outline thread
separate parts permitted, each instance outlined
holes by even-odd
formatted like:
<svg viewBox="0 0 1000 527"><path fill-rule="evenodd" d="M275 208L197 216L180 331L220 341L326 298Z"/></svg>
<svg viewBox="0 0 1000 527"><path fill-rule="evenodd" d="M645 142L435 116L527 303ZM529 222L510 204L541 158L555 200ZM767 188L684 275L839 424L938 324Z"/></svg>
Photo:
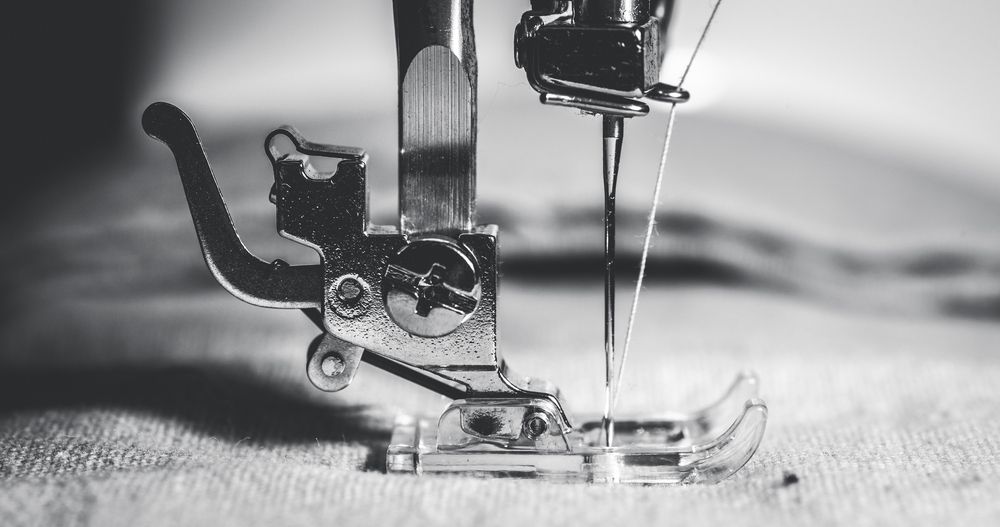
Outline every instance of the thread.
<svg viewBox="0 0 1000 527"><path fill-rule="evenodd" d="M621 386L628 354L630 348L642 285L646 274L646 268L655 222L670 145L673 134L676 115L676 103L672 103L669 110L667 127L652 200L647 219L647 225L644 238L639 270L627 325L624 345L620 357L611 405L612 413L616 405ZM707 36L723 0L716 0L708 19L683 72L677 87L681 89L689 74L697 56Z"/></svg>

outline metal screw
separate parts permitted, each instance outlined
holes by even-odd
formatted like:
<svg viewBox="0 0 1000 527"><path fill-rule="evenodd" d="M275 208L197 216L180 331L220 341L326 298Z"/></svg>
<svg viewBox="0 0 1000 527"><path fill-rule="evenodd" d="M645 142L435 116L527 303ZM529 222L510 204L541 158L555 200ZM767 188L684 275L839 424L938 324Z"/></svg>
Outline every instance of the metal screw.
<svg viewBox="0 0 1000 527"><path fill-rule="evenodd" d="M331 377L335 377L343 373L346 368L346 362L340 354L336 353L331 353L322 359L321 365L321 369L324 375Z"/></svg>
<svg viewBox="0 0 1000 527"><path fill-rule="evenodd" d="M472 316L477 307L481 296L480 281L472 256L455 241L443 238L426 238L413 241L404 247L389 261L382 283L384 304L391 319L404 330L413 335L431 338L444 336L452 332Z"/></svg>
<svg viewBox="0 0 1000 527"><path fill-rule="evenodd" d="M372 303L372 298L370 287L363 278L355 274L344 274L333 281L328 290L329 305L337 316L347 319L354 319L363 315L368 311Z"/></svg>
<svg viewBox="0 0 1000 527"><path fill-rule="evenodd" d="M524 435L531 440L537 439L547 433L550 425L548 417L545 413L540 412L536 412L525 417L522 428Z"/></svg>
<svg viewBox="0 0 1000 527"><path fill-rule="evenodd" d="M338 285L337 294L341 300L347 303L354 303L358 301L364 292L363 286L354 278L346 278Z"/></svg>

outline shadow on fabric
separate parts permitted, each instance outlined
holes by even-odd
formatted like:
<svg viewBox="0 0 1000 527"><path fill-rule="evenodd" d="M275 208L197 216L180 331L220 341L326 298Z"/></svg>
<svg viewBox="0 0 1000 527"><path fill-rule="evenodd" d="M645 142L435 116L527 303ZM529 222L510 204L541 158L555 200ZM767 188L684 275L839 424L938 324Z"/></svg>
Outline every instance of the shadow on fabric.
<svg viewBox="0 0 1000 527"><path fill-rule="evenodd" d="M296 397L264 382L225 371L185 367L154 370L123 368L49 372L33 371L0 373L0 418L24 411L86 409L127 410L152 413L161 418L181 421L196 432L222 441L273 446L329 441L362 443L370 446L371 453L365 463L365 470L382 471L391 431L364 406L332 406Z"/></svg>

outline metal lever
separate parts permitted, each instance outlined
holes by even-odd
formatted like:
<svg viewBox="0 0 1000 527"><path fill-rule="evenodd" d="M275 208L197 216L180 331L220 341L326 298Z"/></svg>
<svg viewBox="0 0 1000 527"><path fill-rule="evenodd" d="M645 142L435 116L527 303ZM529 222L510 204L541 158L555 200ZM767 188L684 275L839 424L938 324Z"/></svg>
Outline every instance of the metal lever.
<svg viewBox="0 0 1000 527"><path fill-rule="evenodd" d="M251 254L239 239L221 193L217 185L198 136L187 116L179 109L167 103L155 103L148 107L142 118L143 127L147 134L165 143L173 151L206 263L218 282L236 297L248 303L264 307L279 308L315 308L322 305L323 269L319 265L291 266L279 260L268 263Z"/></svg>
<svg viewBox="0 0 1000 527"><path fill-rule="evenodd" d="M405 234L424 234L431 233L455 235L460 232L470 232L474 224L475 200L477 91L477 67L472 19L472 0L393 0L399 67L399 206L401 231Z"/></svg>

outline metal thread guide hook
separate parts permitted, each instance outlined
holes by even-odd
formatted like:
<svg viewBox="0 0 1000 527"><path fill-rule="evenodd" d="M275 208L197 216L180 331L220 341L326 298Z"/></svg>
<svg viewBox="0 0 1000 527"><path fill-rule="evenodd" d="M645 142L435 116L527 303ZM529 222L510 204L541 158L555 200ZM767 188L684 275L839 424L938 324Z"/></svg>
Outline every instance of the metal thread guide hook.
<svg viewBox="0 0 1000 527"><path fill-rule="evenodd" d="M166 144L174 155L206 263L218 282L237 298L262 307L303 310L321 331L304 353L306 376L321 391L336 392L349 387L364 363L454 400L431 415L398 417L386 455L386 472L496 475L597 483L669 484L720 481L738 471L753 455L763 436L767 415L753 376L741 375L717 402L697 412L615 420L613 414L625 357L615 366L615 203L625 119L649 113L645 99L678 104L689 97L682 89L658 83L659 64L671 0L534 0L514 31L515 59L544 103L602 116L605 205L605 415L571 415L557 386L547 381L515 374L501 353L497 317L499 227L475 224L477 71L471 0L393 0L399 69L400 218L396 225L371 225L367 205L367 156L361 148L312 143L288 126L269 133L264 150L272 166L274 181L267 195L275 208L279 235L319 252L319 264L299 266L261 260L240 242L193 123L181 110L166 103L153 103L142 116L145 132ZM336 169L325 174L315 171L319 158L337 159ZM655 209L655 196L643 259L643 273ZM625 350L631 335L635 298Z"/></svg>

